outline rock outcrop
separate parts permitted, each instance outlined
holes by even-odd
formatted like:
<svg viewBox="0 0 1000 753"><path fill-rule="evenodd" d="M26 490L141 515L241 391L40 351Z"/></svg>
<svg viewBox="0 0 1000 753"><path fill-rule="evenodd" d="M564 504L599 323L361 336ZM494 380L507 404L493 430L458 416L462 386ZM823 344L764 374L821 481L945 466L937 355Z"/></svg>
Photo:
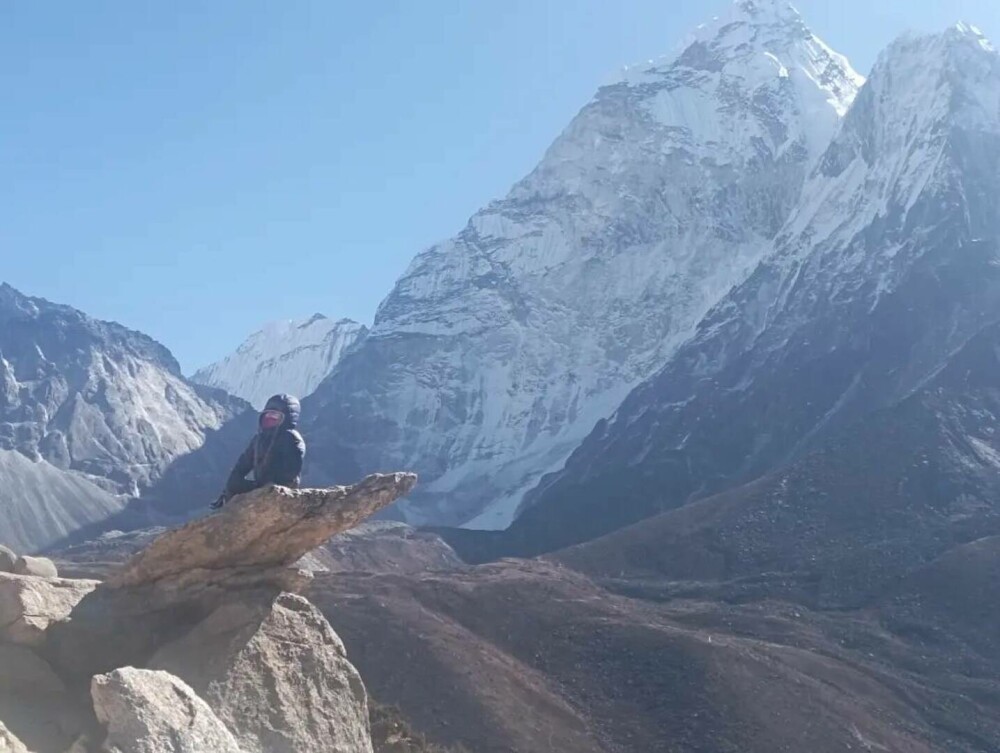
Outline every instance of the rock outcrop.
<svg viewBox="0 0 1000 753"><path fill-rule="evenodd" d="M413 474L372 475L356 485L318 490L268 487L234 499L220 513L197 520L162 535L128 561L75 609L72 623L61 627L52 637L52 652L62 669L82 679L125 665L143 666L160 647L179 639L223 604L236 601L269 607L282 592L300 593L308 584L309 574L289 567L335 534L350 528L407 493L417 481ZM112 618L115 626L114 641L109 643L109 622Z"/></svg>
<svg viewBox="0 0 1000 753"><path fill-rule="evenodd" d="M104 581L0 573L0 720L34 753L372 753L368 700L362 678L347 658L343 643L318 609L291 590L302 589L309 577L291 567L311 550L409 492L417 477L403 473L368 477L357 485L320 490L262 489L234 500L221 512L160 535ZM0 753L26 753L22 743L0 742ZM82 700L89 685L93 704Z"/></svg>
<svg viewBox="0 0 1000 753"><path fill-rule="evenodd" d="M78 603L98 585L97 581L37 577L0 573L0 639L24 645L37 646L44 642L46 630L53 624L65 621Z"/></svg>
<svg viewBox="0 0 1000 753"><path fill-rule="evenodd" d="M208 705L184 682L166 672L127 668L94 677L91 688L96 717L107 729L107 738L100 750L109 753L242 753L233 735L216 716Z"/></svg>
<svg viewBox="0 0 1000 753"><path fill-rule="evenodd" d="M109 587L118 588L168 583L175 587L222 583L250 572L259 573L269 568L286 568L336 534L352 528L410 491L417 481L414 474L371 475L355 486L296 490L279 487L267 487L235 499L218 515L200 519L160 537L126 564L122 570L108 581Z"/></svg>
<svg viewBox="0 0 1000 753"><path fill-rule="evenodd" d="M301 596L282 594L267 608L252 608L245 604L224 605L182 639L158 651L149 664L184 678L211 706L234 733L245 753L370 753L367 695L358 671L348 662L343 643L317 608Z"/></svg>

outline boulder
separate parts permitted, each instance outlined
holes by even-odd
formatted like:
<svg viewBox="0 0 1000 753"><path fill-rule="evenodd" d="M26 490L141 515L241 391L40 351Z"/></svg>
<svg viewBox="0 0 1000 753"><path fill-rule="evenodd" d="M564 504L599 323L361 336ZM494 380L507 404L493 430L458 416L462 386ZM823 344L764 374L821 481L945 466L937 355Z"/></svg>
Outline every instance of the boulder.
<svg viewBox="0 0 1000 753"><path fill-rule="evenodd" d="M29 753L28 750L21 741L16 738L0 721L0 753Z"/></svg>
<svg viewBox="0 0 1000 753"><path fill-rule="evenodd" d="M269 609L280 593L304 591L310 575L287 567L337 533L349 529L408 492L417 481L413 474L372 475L355 486L296 490L271 486L234 499L222 511L163 534L138 553L75 608L72 622L50 632L48 657L62 674L81 681L122 666L144 666L159 648L182 637L223 604L238 602Z"/></svg>
<svg viewBox="0 0 1000 753"><path fill-rule="evenodd" d="M107 736L101 748L106 753L242 753L235 738L201 698L184 682L165 672L126 667L107 674L93 677L91 694L97 719L107 730Z"/></svg>
<svg viewBox="0 0 1000 753"><path fill-rule="evenodd" d="M14 552L6 546L0 545L0 573L11 573L15 572L15 567L18 558L15 552Z"/></svg>
<svg viewBox="0 0 1000 753"><path fill-rule="evenodd" d="M262 608L241 604L224 605L182 639L161 649L151 660L150 667L161 668L185 680L204 698L248 753L372 753L366 690L359 674L347 659L343 644L320 611L300 595L282 594L270 606Z"/></svg>
<svg viewBox="0 0 1000 753"><path fill-rule="evenodd" d="M76 605L98 585L97 581L40 578L29 576L0 573L0 636L15 643L32 646L39 646L44 642L47 628L52 624L66 621Z"/></svg>
<svg viewBox="0 0 1000 753"><path fill-rule="evenodd" d="M58 571L56 565L49 559L40 557L22 556L16 560L14 568L15 574L48 578L54 578L58 577Z"/></svg>
<svg viewBox="0 0 1000 753"><path fill-rule="evenodd" d="M234 499L218 514L197 520L161 536L132 558L107 583L112 588L134 587L171 580L179 585L230 578L245 572L287 567L337 534L353 527L408 493L417 482L414 474L397 473L369 476L357 485L324 489L291 489L273 486L263 488Z"/></svg>

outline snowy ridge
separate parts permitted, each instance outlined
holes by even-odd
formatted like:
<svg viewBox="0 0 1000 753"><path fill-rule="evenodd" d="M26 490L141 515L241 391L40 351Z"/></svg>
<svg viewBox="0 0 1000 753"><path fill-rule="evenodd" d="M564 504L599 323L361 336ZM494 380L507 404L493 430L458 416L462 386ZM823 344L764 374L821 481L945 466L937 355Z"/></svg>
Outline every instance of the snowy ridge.
<svg viewBox="0 0 1000 753"><path fill-rule="evenodd" d="M569 545L766 474L805 454L840 429L905 399L929 383L972 338L1000 322L1000 212L1000 56L975 28L961 24L939 35L902 37L883 54L805 186L771 253L704 318L696 334L659 373L632 392L614 415L580 446L563 470L548 478L529 495L529 507L511 530L528 554ZM601 490L625 488L629 489L610 500Z"/></svg>
<svg viewBox="0 0 1000 753"><path fill-rule="evenodd" d="M370 336L342 362L315 395L313 438L350 447L361 470L404 466L421 472L422 485L403 508L408 520L502 528L514 518L522 494L546 471L558 467L598 420L609 415L632 388L659 368L712 306L755 267L786 220L813 162L829 141L862 79L842 59L816 40L795 11L780 4L741 2L735 6L736 21L712 27L673 60L601 89L550 148L539 166L503 199L480 211L457 237L419 254L379 310Z"/></svg>
<svg viewBox="0 0 1000 753"><path fill-rule="evenodd" d="M902 212L902 222L928 192L944 192L960 173L960 166L955 163L957 139L971 136L979 140L987 134L1000 135L1000 59L987 39L974 27L962 24L936 35L907 35L894 42L879 58L869 82L803 193L803 198L781 242L782 251L774 260L787 267L801 263L804 248L821 255L829 249L845 246L864 228L894 212ZM892 275L894 250L886 249L879 255L856 254L838 259L841 282L855 279L857 266L866 266L868 274L877 275L880 295L892 289L894 283L883 275ZM876 271L879 266L887 268L884 274Z"/></svg>
<svg viewBox="0 0 1000 753"><path fill-rule="evenodd" d="M195 382L222 389L246 400L259 409L273 394L286 393L304 397L311 394L323 379L327 377L346 351L366 334L366 327L348 319L332 320L318 314L305 321L288 320L271 323L249 337L235 352L221 361L199 370L191 377Z"/></svg>
<svg viewBox="0 0 1000 753"><path fill-rule="evenodd" d="M805 126L819 129L809 136L812 148L824 149L832 132L826 131L831 121L821 103L826 102L840 117L845 114L865 78L852 69L848 60L834 51L810 30L794 6L780 0L743 0L732 5L728 13L701 27L687 39L676 58L666 58L643 65L626 67L622 81L634 86L655 85L676 74L676 64L683 61L695 68L706 70L716 69L743 82L746 89L752 91L773 84L776 75L780 80L795 77L809 79L813 85L801 87L797 92L804 97L802 105L817 115L816 121L806 119ZM687 126L690 118L667 107L657 113L665 125Z"/></svg>

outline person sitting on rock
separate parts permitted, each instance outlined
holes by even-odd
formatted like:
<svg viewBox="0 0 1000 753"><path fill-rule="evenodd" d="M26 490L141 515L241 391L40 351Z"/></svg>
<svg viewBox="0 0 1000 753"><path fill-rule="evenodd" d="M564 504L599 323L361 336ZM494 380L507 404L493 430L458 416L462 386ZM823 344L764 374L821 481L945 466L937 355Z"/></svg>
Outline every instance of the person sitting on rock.
<svg viewBox="0 0 1000 753"><path fill-rule="evenodd" d="M269 398L259 417L257 434L238 460L229 477L224 493L211 505L212 509L219 509L233 497L272 484L295 488L299 486L305 451L305 441L296 428L300 415L300 404L298 399L289 395L281 394ZM252 473L252 480L246 477Z"/></svg>

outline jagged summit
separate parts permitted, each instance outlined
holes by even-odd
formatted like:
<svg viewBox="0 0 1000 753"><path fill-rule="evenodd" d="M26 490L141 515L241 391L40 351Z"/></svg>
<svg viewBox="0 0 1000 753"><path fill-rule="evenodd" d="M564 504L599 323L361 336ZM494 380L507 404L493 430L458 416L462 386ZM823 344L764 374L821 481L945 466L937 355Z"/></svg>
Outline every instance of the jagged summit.
<svg viewBox="0 0 1000 753"><path fill-rule="evenodd" d="M305 321L287 320L269 323L242 343L237 350L221 361L199 370L192 378L196 382L226 390L260 408L271 394L285 392L304 397L312 393L324 378L328 376L345 352L368 332L363 325L349 319L333 320L318 312Z"/></svg>
<svg viewBox="0 0 1000 753"><path fill-rule="evenodd" d="M813 33L793 5L775 0L742 0L733 5L728 13L697 29L674 56L625 70L624 84L655 92L648 104L649 111L662 125L681 129L680 149L706 145L710 155L719 160L719 153L732 160L751 159L760 144L776 152L792 148L805 148L814 159L825 149L864 80L846 61ZM741 127L711 131L713 108L727 106L738 116ZM787 128L790 112L797 112L802 122L800 129Z"/></svg>
<svg viewBox="0 0 1000 753"><path fill-rule="evenodd" d="M921 121L913 123L918 127L932 119L950 115L959 119L955 124L964 127L996 129L997 125L997 104L1000 99L1000 57L988 39L975 27L961 23L935 34L907 34L896 40L881 54L872 74L872 94L882 98L891 98L897 106L907 108L902 112L893 114L886 106L879 114L887 123L886 128L899 127L906 117L919 117Z"/></svg>
<svg viewBox="0 0 1000 753"><path fill-rule="evenodd" d="M726 12L716 17L709 23L700 25L688 40L689 44L698 41L708 42L722 40L739 43L741 39L745 42L759 40L762 34L772 35L776 32L783 36L802 39L811 37L812 33L799 11L790 3L783 0L737 0L729 6Z"/></svg>
<svg viewBox="0 0 1000 753"><path fill-rule="evenodd" d="M961 174L969 179L977 172L967 156L975 151L992 150L983 139L1000 133L1000 57L986 38L975 28L962 23L937 34L906 34L897 39L880 56L865 86L819 165L818 173L804 190L801 205L786 230L791 237L804 236L813 243L833 235L845 240L879 216L886 216L891 206L907 213L928 190L942 191ZM809 247L808 243L784 243L785 256L798 259Z"/></svg>
<svg viewBox="0 0 1000 753"><path fill-rule="evenodd" d="M124 350L139 357L154 360L171 373L180 376L180 366L170 351L151 337L117 323L95 319L72 307L25 294L9 284L0 282L0 325L8 331L0 337L0 355L4 347L12 357L19 350L40 352L43 356L46 349L61 348L69 340L79 338L77 344L87 343L90 347L104 347Z"/></svg>

